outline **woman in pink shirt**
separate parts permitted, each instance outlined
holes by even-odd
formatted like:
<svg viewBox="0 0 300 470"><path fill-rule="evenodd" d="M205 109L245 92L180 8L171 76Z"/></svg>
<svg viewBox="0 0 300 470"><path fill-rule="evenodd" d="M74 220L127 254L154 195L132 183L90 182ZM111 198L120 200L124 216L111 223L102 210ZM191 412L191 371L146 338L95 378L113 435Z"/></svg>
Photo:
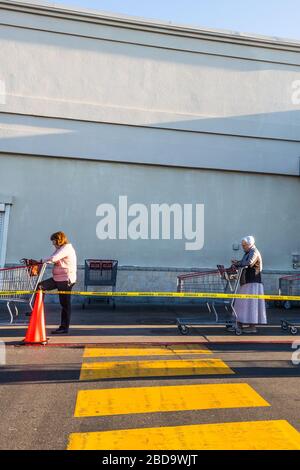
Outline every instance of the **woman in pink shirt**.
<svg viewBox="0 0 300 470"><path fill-rule="evenodd" d="M45 291L56 290L70 293L76 282L77 270L77 260L76 253L73 247L69 242L66 236L63 232L56 232L50 238L56 250L52 256L43 260L43 263L54 264L53 271L53 277L40 283L39 288ZM61 324L59 328L51 333L54 334L68 334L71 316L71 295L59 294L59 298L62 309L61 312Z"/></svg>

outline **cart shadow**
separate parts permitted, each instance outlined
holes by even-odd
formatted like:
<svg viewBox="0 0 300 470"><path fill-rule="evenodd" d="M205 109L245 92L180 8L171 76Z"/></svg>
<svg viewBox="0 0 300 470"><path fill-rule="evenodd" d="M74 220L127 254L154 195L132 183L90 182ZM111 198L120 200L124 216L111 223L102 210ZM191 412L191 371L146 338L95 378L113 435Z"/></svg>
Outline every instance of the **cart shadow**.
<svg viewBox="0 0 300 470"><path fill-rule="evenodd" d="M232 364L228 363L231 371L227 373L214 371L214 373L207 373L207 369L199 367L197 372L191 373L189 369L183 367L179 373L178 368L169 368L167 377L165 369L156 369L155 374L150 374L150 369L144 368L139 371L139 377L135 377L134 373L129 374L125 377L96 377L100 370L96 368L90 368L91 379L82 376L80 380L80 370L81 364L63 364L59 367L57 364L44 366L38 365L6 366L0 368L0 384L16 384L20 383L24 384L53 383L78 383L83 384L115 382L126 382L129 380L134 382L159 380L159 381L186 380L197 380L198 384L200 379L205 381L210 380L219 380L224 379L237 380L255 378L292 378L300 377L300 366L294 366L290 361L276 361L276 365L272 365L272 360L268 361L255 361L256 365L240 365L234 366L234 360Z"/></svg>

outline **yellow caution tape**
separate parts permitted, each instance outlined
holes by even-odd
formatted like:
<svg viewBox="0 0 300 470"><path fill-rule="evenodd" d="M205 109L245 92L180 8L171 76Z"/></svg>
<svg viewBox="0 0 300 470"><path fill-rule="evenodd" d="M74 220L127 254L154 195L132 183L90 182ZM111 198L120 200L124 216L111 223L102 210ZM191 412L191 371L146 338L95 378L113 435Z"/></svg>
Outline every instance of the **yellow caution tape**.
<svg viewBox="0 0 300 470"><path fill-rule="evenodd" d="M59 292L43 292L44 294L51 295L59 295L57 294L90 297L152 297L183 298L228 299L257 299L262 300L285 301L300 301L300 296L265 295L261 295L218 293L200 292L194 293L190 292L186 293L174 292L86 292L88 291L80 292L61 291ZM0 291L0 297L12 297L20 295L32 295L37 291Z"/></svg>

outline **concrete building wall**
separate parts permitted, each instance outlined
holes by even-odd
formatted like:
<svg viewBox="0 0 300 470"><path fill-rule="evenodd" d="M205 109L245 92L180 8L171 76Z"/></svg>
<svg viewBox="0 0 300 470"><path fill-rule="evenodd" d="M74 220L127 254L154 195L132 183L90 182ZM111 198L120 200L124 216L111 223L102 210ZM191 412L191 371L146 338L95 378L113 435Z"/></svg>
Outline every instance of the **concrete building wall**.
<svg viewBox="0 0 300 470"><path fill-rule="evenodd" d="M101 14L79 13L52 7L20 6L20 2L1 2L0 48L1 80L6 84L6 103L1 108L1 144L0 151L4 152L101 160L298 175L300 152L299 136L300 124L300 102L293 101L297 94L295 87L300 79L299 43L262 39L148 23L131 19L109 18Z"/></svg>
<svg viewBox="0 0 300 470"><path fill-rule="evenodd" d="M227 264L236 253L232 251L232 245L248 232L256 235L258 244L264 255L265 269L288 270L292 268L292 253L300 249L299 235L300 231L299 204L300 192L299 179L295 177L247 174L243 173L161 167L38 157L1 156L0 191L14 196L14 202L11 212L7 253L7 262L12 263L25 256L35 258L47 255L50 249L49 235L61 228L68 233L78 251L80 265L87 258L117 258L121 265L133 265L150 267L209 268L219 263ZM104 203L113 204L118 210L120 194L128 196L128 204L141 203L149 208L149 222L151 204L205 204L205 237L204 248L200 251L186 251L185 246L186 240L99 240L96 235L96 227L100 217L95 216L98 205Z"/></svg>
<svg viewBox="0 0 300 470"><path fill-rule="evenodd" d="M120 271L121 288L153 289L157 283L164 290L173 290L177 273L185 270L214 267L218 263L225 264L242 253L231 249L245 234L254 234L264 257L265 269L270 278L269 288L275 290L275 276L292 270L292 254L300 251L299 231L300 95L300 42L183 27L40 4L30 5L26 2L1 1L0 9L0 207L5 207L7 249L0 248L0 265L6 250L6 264L14 263L24 256L37 258L46 255L51 251L48 238L53 231L64 229L78 250L80 266L88 257L117 258L122 266L132 266ZM190 252L185 249L186 240L99 240L96 235L98 204L111 203L118 209L119 196L127 196L129 204L142 203L149 209L151 204L203 204L205 209L204 248Z"/></svg>

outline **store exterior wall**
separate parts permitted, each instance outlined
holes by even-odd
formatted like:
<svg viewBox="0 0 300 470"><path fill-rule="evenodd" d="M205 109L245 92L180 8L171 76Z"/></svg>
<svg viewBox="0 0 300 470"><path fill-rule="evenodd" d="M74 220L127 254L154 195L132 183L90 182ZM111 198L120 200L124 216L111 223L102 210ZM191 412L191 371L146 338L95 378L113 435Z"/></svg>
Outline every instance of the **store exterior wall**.
<svg viewBox="0 0 300 470"><path fill-rule="evenodd" d="M123 279L122 287L133 290L138 287L143 290L155 287L155 282L159 279L156 289L171 287L171 283L176 286L176 276L180 271L214 267L218 264L229 264L232 257L241 256L241 251L233 252L233 245L248 233L254 233L264 257L265 271L275 273L292 271L292 253L299 249L300 222L298 215L300 191L298 177L248 174L210 170L194 170L149 166L38 157L10 156L1 158L0 186L3 192L14 196L11 214L7 252L7 262L12 264L22 257L39 258L51 254L50 234L61 229L66 231L77 249L80 266L88 258L118 259L121 266L131 266L129 277ZM204 230L204 244L203 249L192 251L186 249L187 239L175 240L171 229L171 240L151 240L151 204L181 204L204 205L204 228L201 221L200 231ZM102 218L97 216L97 207L104 203L113 205L119 218L119 195L128 197L128 207L137 203L142 204L148 209L149 221L149 239L139 240L126 239L100 240L97 236L97 225ZM134 266L147 268L146 272L138 270ZM196 215L193 209L193 224ZM133 218L128 216L128 225Z"/></svg>
<svg viewBox="0 0 300 470"><path fill-rule="evenodd" d="M163 165L283 174L299 176L300 82L300 43L181 27L85 12L78 12L57 7L30 6L23 2L1 1L0 52L1 78L6 90L6 102L1 107L1 152Z"/></svg>

